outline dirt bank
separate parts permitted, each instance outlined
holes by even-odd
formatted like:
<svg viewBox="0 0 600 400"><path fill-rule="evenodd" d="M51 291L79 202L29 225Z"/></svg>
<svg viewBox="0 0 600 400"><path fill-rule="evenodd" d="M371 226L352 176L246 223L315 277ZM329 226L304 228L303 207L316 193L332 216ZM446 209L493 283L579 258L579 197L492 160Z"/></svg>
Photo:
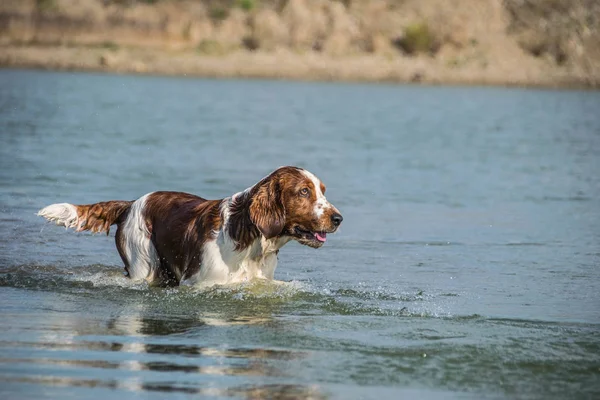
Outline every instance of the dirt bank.
<svg viewBox="0 0 600 400"><path fill-rule="evenodd" d="M600 2L593 0L430 0L333 1L319 0L241 0L229 1L143 0L4 0L0 5L0 66L224 77L248 77L323 80L379 81L565 87L600 87Z"/></svg>

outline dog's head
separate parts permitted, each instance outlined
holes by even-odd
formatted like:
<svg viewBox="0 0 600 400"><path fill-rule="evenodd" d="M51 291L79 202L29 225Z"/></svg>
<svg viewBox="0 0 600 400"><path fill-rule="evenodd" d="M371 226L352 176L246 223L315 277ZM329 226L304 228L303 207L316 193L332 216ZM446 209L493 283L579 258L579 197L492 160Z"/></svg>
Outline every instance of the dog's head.
<svg viewBox="0 0 600 400"><path fill-rule="evenodd" d="M339 211L325 197L325 186L315 175L301 168L287 166L279 168L258 183L251 189L250 218L252 222L267 239L282 236L288 236L305 245L316 248L320 247L325 243L327 235L336 231L343 219Z"/></svg>

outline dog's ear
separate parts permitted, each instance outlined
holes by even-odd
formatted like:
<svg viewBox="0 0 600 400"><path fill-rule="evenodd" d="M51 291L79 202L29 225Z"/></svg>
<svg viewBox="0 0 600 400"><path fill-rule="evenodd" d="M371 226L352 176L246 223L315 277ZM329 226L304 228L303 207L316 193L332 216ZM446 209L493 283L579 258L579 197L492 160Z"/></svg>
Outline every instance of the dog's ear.
<svg viewBox="0 0 600 400"><path fill-rule="evenodd" d="M285 223L285 211L282 200L282 195L280 186L276 179L271 179L259 186L257 191L252 197L250 208L250 218L252 222L268 240L279 235L283 230Z"/></svg>

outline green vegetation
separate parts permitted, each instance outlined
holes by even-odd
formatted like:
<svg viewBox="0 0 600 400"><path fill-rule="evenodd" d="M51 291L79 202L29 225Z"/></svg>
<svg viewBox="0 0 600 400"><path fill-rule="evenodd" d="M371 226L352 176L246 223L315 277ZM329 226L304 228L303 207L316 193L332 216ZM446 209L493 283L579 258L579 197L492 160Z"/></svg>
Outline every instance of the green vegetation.
<svg viewBox="0 0 600 400"><path fill-rule="evenodd" d="M229 9L227 7L220 5L216 5L212 7L211 7L209 11L209 15L212 20L216 22L220 22L224 20L228 17L229 13Z"/></svg>
<svg viewBox="0 0 600 400"><path fill-rule="evenodd" d="M394 41L394 44L400 48L406 53L410 55L418 53L424 53L435 54L439 48L439 42L431 30L426 22L418 22L407 26L404 31L404 35L400 38Z"/></svg>
<svg viewBox="0 0 600 400"><path fill-rule="evenodd" d="M55 0L36 0L36 4L38 9L43 12L48 11L54 11L58 10L58 5L57 5Z"/></svg>
<svg viewBox="0 0 600 400"><path fill-rule="evenodd" d="M246 11L251 11L257 7L255 0L237 0L236 2L236 6Z"/></svg>

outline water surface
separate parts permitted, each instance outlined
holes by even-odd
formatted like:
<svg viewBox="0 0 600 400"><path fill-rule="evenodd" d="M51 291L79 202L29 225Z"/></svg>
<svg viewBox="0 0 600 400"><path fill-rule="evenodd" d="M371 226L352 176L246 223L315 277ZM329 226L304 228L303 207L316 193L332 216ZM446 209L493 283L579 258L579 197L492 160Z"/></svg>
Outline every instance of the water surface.
<svg viewBox="0 0 600 400"><path fill-rule="evenodd" d="M0 70L0 392L1 398L175 398L196 395L220 398L598 398L600 394L600 94L595 92L343 84L169 78ZM125 280L112 237L67 231L34 216L38 209L53 202L90 203L112 199L134 199L152 190L180 190L218 199L248 187L281 164L306 167L325 181L328 199L344 213L343 228L318 251L292 243L281 250L276 277L284 285L248 285L199 291L188 288L158 289Z"/></svg>

